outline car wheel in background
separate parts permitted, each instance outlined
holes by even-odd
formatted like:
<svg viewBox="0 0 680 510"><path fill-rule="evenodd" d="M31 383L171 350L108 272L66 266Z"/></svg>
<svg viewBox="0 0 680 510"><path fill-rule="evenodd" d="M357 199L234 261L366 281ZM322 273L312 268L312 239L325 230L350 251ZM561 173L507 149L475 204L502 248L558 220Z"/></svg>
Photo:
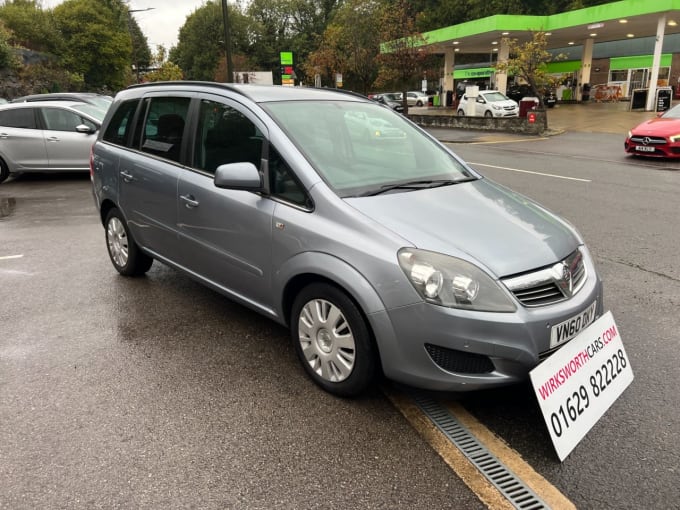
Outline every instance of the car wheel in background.
<svg viewBox="0 0 680 510"><path fill-rule="evenodd" d="M314 283L304 288L297 296L292 308L290 324L292 337L297 354L306 372L322 389L339 396L355 396L365 391L373 381L377 366L376 353L367 324L357 305L340 288L324 283Z"/></svg>
<svg viewBox="0 0 680 510"><path fill-rule="evenodd" d="M416 103L416 106L419 107L423 106L423 102L420 100L419 99Z"/></svg>
<svg viewBox="0 0 680 510"><path fill-rule="evenodd" d="M9 176L9 169L6 163L1 159L0 160L0 183L6 180Z"/></svg>
<svg viewBox="0 0 680 510"><path fill-rule="evenodd" d="M465 114L464 110L460 109L459 109L457 113L458 116L465 116Z"/></svg>
<svg viewBox="0 0 680 510"><path fill-rule="evenodd" d="M130 234L125 220L118 209L114 208L108 212L105 222L105 229L107 248L110 258L115 268L121 275L128 276L134 276L146 273L150 268L153 262L153 259L141 251Z"/></svg>

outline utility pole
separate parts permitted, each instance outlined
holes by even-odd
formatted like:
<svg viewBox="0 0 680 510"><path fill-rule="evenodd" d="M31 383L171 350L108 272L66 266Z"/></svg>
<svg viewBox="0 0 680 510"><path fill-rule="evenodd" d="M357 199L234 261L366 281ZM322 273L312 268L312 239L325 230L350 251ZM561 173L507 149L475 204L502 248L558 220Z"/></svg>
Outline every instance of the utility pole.
<svg viewBox="0 0 680 510"><path fill-rule="evenodd" d="M227 0L222 0L223 21L224 29L225 52L226 56L226 83L232 83L234 74L233 71L233 66L231 53L230 34L230 30L228 21L228 17Z"/></svg>

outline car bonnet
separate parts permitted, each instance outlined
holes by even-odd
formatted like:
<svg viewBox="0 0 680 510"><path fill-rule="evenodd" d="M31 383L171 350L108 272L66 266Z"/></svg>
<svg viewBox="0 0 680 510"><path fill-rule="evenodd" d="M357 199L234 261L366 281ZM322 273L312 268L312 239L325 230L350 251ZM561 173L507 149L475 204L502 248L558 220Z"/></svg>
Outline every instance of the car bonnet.
<svg viewBox="0 0 680 510"><path fill-rule="evenodd" d="M465 258L480 263L499 277L508 276L548 265L562 259L575 250L580 243L577 233L564 221L529 199L483 178L476 181L437 188L344 199L348 204L400 236L418 248Z"/></svg>

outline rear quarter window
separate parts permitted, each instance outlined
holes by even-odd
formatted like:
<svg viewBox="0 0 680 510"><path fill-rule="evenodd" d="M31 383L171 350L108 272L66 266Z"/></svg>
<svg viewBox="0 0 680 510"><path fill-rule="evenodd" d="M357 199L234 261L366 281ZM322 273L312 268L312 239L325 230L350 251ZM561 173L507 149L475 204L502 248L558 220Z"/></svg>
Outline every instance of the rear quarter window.
<svg viewBox="0 0 680 510"><path fill-rule="evenodd" d="M103 140L113 144L126 146L130 138L129 136L133 126L133 118L139 103L138 99L122 102L112 117L103 135Z"/></svg>
<svg viewBox="0 0 680 510"><path fill-rule="evenodd" d="M16 128L33 129L37 129L37 127L34 112L34 108L17 108L1 111L0 112L0 126Z"/></svg>

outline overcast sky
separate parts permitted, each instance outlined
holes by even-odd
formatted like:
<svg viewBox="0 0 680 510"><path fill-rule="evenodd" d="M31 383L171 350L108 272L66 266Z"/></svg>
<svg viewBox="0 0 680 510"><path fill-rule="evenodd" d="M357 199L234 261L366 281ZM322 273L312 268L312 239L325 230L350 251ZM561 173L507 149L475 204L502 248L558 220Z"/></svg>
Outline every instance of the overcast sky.
<svg viewBox="0 0 680 510"><path fill-rule="evenodd" d="M155 52L157 45L162 44L168 50L176 44L180 27L185 23L186 17L203 4L205 0L129 0L130 10L139 10L141 11L132 13L148 41L151 51ZM60 4L64 0L43 0L42 5L46 8L50 8ZM147 11L140 10L153 8Z"/></svg>

